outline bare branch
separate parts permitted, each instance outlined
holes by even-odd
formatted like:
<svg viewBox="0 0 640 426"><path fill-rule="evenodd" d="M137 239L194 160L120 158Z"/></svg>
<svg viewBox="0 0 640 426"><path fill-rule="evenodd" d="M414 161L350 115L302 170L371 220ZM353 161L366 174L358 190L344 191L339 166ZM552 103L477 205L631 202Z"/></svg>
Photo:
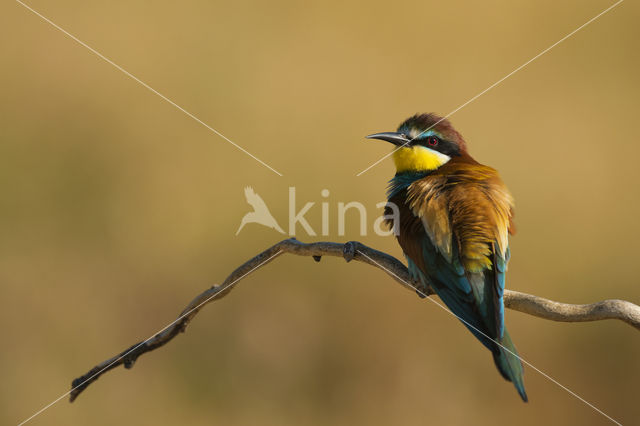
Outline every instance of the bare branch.
<svg viewBox="0 0 640 426"><path fill-rule="evenodd" d="M323 256L343 257L348 262L353 260L365 263L380 269L405 288L413 292L418 283L411 278L406 266L396 258L383 252L376 250L358 242L349 242L345 244L329 242L303 243L294 239L287 239L276 244L246 262L232 272L222 284L211 287L197 296L191 301L174 322L151 338L136 344L119 354L97 365L84 375L73 380L69 401L73 402L86 388L103 374L120 365L128 369L132 367L139 356L163 346L180 333L185 331L186 327L204 305L227 295L236 283L255 270L271 261L280 254L287 253L303 256L310 256L319 262ZM640 330L640 307L630 302L621 300L608 300L586 305L575 305L556 302L536 296L505 289L504 299L505 307L542 318L555 321L574 322L594 321L608 319L619 319ZM426 291L427 296L434 291Z"/></svg>

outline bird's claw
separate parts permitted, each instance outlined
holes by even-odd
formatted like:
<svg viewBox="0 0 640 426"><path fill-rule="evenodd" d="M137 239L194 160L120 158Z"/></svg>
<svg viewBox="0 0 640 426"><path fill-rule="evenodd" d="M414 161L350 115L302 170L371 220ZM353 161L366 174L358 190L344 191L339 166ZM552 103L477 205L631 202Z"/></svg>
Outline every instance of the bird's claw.
<svg viewBox="0 0 640 426"><path fill-rule="evenodd" d="M357 243L353 241L348 241L350 242L345 243L343 247L343 256L347 263L354 259L356 254L356 245Z"/></svg>

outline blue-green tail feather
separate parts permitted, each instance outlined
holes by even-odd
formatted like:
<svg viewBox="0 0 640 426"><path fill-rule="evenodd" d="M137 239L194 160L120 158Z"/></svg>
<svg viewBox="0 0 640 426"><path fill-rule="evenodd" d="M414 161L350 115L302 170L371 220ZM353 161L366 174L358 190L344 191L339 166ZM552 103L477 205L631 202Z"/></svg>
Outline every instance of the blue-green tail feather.
<svg viewBox="0 0 640 426"><path fill-rule="evenodd" d="M443 259L430 252L431 256L424 256L427 269L434 272L429 285L446 305L481 343L492 352L496 366L503 377L513 383L524 402L528 400L524 387L523 368L514 345L507 331L503 325L502 285L500 286L499 301L497 308L501 309L501 315L495 319L486 312L487 306L483 304L478 304L469 279L462 268L456 269L454 265L436 263ZM424 288L428 285L429 280L411 259L407 258L409 270L412 276L419 278ZM498 278L503 280L504 274L504 265L498 265ZM493 277L485 277L487 280L485 288L493 284ZM427 242L424 246L426 253L434 249ZM494 325L499 321L500 327ZM485 300L491 300L488 296Z"/></svg>
<svg viewBox="0 0 640 426"><path fill-rule="evenodd" d="M493 351L494 362L503 377L507 380L512 382L517 390L523 401L527 402L528 400L524 385L523 373L524 373L522 364L520 360L516 349L506 329L505 328L503 337L499 342L503 347L496 345L496 350Z"/></svg>

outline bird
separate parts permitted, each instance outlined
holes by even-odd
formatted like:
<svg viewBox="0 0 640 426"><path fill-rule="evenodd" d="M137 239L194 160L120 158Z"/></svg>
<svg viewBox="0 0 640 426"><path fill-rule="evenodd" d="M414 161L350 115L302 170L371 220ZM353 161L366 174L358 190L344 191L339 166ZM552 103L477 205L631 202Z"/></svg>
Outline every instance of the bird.
<svg viewBox="0 0 640 426"><path fill-rule="evenodd" d="M253 207L254 211L245 214L241 221L241 223L236 233L237 236L247 223L258 223L268 227L274 229L283 234L285 233L270 212L263 199L254 191L252 187L245 187L244 193L247 203Z"/></svg>
<svg viewBox="0 0 640 426"><path fill-rule="evenodd" d="M397 230L396 237L407 260L408 270L418 284L417 292L422 297L431 289L479 341L492 353L494 362L502 377L513 384L523 401L528 401L523 378L523 367L516 349L504 324L504 301L505 275L510 255L508 237L515 232L513 197L495 169L479 163L469 155L465 140L446 118L431 113L415 115L402 122L396 131L371 134L365 138L386 141L394 145L392 156L397 171L389 183L387 194L388 202L385 214L387 225ZM388 203L396 204L399 212L394 218Z"/></svg>

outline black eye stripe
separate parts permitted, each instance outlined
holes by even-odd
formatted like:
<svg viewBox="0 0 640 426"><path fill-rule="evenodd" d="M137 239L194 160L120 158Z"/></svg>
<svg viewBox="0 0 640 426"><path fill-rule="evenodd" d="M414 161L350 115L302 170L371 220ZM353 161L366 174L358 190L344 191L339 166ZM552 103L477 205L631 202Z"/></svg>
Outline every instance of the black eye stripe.
<svg viewBox="0 0 640 426"><path fill-rule="evenodd" d="M443 144L443 143L447 143L447 142L436 136L430 136L421 138L417 139L414 139L413 144L416 145L421 145L427 147L436 147Z"/></svg>
<svg viewBox="0 0 640 426"><path fill-rule="evenodd" d="M429 136L424 138L414 140L412 145L420 145L428 148L442 153L451 156L456 156L460 154L458 147L455 143L442 139L436 136Z"/></svg>

